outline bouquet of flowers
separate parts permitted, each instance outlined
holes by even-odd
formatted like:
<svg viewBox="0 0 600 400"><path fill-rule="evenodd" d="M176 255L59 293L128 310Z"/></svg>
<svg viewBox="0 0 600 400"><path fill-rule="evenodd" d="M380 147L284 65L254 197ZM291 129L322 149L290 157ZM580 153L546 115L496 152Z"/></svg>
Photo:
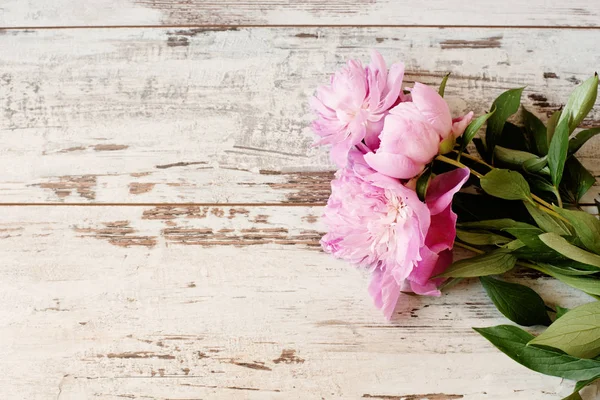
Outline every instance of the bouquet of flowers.
<svg viewBox="0 0 600 400"><path fill-rule="evenodd" d="M598 75L591 77L574 90L564 107L552 115L546 124L526 109L521 110L519 124L506 121L519 111L522 88L509 90L498 97L487 114L474 118L472 112L454 119L443 97L448 75L443 79L438 90L417 82L412 88L402 88L404 65L398 62L388 69L381 55L374 52L368 66L353 60L333 75L329 85L319 87L309 103L317 116L312 125L320 139L316 145L331 145L331 158L340 168L331 184L332 192L322 217L329 231L321 240L325 252L370 271L372 279L368 290L376 306L390 320L402 291L437 297L460 279L477 277L492 301L504 316L521 326L548 326L537 337L513 324L474 329L512 359L537 372L578 381L570 399L581 399L578 390L600 378L600 285L600 220L580 209L579 200L596 183L593 176L574 155L600 128L575 131L594 105L597 95ZM515 268L533 269L589 294L591 302L569 310L556 305L550 306L531 288L502 280L501 275ZM452 247L461 247L473 253L473 257L453 262ZM485 124L485 135L475 137Z"/></svg>

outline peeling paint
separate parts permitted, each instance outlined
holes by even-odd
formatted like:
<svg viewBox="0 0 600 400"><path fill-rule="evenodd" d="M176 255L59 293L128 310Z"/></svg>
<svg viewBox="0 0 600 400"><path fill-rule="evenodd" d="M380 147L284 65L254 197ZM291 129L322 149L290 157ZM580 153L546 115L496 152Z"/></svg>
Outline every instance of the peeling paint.
<svg viewBox="0 0 600 400"><path fill-rule="evenodd" d="M457 40L455 39L442 41L440 44L441 49L480 49L499 48L503 47L501 41L503 38L502 34L497 36L492 36L487 38L472 40Z"/></svg>
<svg viewBox="0 0 600 400"><path fill-rule="evenodd" d="M130 194L134 194L136 195L146 193L152 191L152 190L156 184L154 183L141 183L133 182L129 184L129 192Z"/></svg>
<svg viewBox="0 0 600 400"><path fill-rule="evenodd" d="M79 196L89 200L94 200L96 196L97 177L94 175L84 175L80 176L63 176L56 178L52 178L51 181L33 185L45 189L51 189L59 199L63 200L74 192L76 192Z"/></svg>
<svg viewBox="0 0 600 400"><path fill-rule="evenodd" d="M277 364L283 363L288 364L300 364L305 362L305 360L297 356L296 355L296 350L290 349L286 349L282 350L281 354L278 358L273 360L274 363Z"/></svg>
<svg viewBox="0 0 600 400"><path fill-rule="evenodd" d="M93 147L94 151L115 151L127 149L130 146L125 145L109 144L100 144L98 145L94 145Z"/></svg>
<svg viewBox="0 0 600 400"><path fill-rule="evenodd" d="M141 246L152 248L157 244L157 238L154 236L141 236L135 235L136 231L135 229L129 226L129 221L116 221L103 223L104 226L100 228L78 227L73 228L76 232L81 234L80 237L92 237L97 239L106 240L111 244L122 247Z"/></svg>
<svg viewBox="0 0 600 400"><path fill-rule="evenodd" d="M175 356L166 354L158 354L151 352L140 351L136 352L112 353L107 354L106 357L109 358L132 359L146 359L151 358L162 359L166 359L171 360L176 358ZM103 357L102 355L98 355L98 357Z"/></svg>
<svg viewBox="0 0 600 400"><path fill-rule="evenodd" d="M260 173L266 175L282 175L286 180L285 182L269 183L269 187L276 190L286 191L286 199L283 203L295 203L318 204L326 203L331 193L331 181L334 177L334 171L316 172L302 172L283 174L273 171L269 171L261 170Z"/></svg>

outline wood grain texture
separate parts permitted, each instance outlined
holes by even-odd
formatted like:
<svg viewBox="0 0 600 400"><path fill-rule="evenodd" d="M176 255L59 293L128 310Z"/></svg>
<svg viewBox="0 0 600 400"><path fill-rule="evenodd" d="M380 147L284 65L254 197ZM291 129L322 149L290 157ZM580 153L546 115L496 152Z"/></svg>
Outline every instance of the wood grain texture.
<svg viewBox="0 0 600 400"><path fill-rule="evenodd" d="M596 48L600 30L533 30L487 29L388 28L200 29L156 29L33 30L8 32L0 37L1 66L0 85L1 112L0 131L3 141L0 160L0 202L5 203L243 203L322 204L327 200L333 167L324 148L311 148L310 113L307 103L316 86L327 81L329 74L350 58L368 59L368 48L378 48L389 61L405 60L408 85L417 80L437 86L445 72L453 72L446 94L455 116L470 110L481 113L487 110L494 98L506 89L527 85L522 99L525 105L544 118L563 104L573 88L600 66L600 56ZM584 164L600 176L600 165L597 158L600 140L594 140L579 151ZM595 107L584 127L600 126L600 107ZM592 203L597 190L585 197L585 202Z"/></svg>
<svg viewBox="0 0 600 400"><path fill-rule="evenodd" d="M0 12L0 26L8 27L65 26L164 25L238 25L242 24L263 25L403 25L482 26L532 26L597 27L600 15L600 5L595 1L577 0L564 2L537 0L500 2L488 0L466 4L460 0L435 0L424 2L401 0L330 0L306 0L300 1L278 0L98 0L81 4L75 0L4 0Z"/></svg>
<svg viewBox="0 0 600 400"><path fill-rule="evenodd" d="M206 212L192 208L116 207L15 207L0 216L0 343L0 396L4 399L196 399L200 398L291 399L539 399L555 399L567 393L573 383L531 372L508 359L470 329L474 327L506 323L474 280L463 283L440 298L403 297L392 324L374 309L366 292L367 276L343 262L334 260L314 245L323 227L314 217L322 212L320 207L288 207L208 208ZM543 293L548 303L571 307L591 299L550 279L515 278ZM170 228L188 233L189 241L170 237Z"/></svg>

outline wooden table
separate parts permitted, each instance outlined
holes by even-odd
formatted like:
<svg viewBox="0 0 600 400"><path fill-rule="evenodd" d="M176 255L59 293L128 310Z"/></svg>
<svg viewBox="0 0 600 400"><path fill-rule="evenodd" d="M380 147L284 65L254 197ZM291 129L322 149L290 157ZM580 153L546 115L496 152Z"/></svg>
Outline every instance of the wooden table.
<svg viewBox="0 0 600 400"><path fill-rule="evenodd" d="M506 323L475 281L465 282L439 298L404 297L392 324L385 321L366 293L367 275L321 252L318 241L325 229L318 219L327 198L333 167L324 148L311 148L310 113L306 100L347 58L367 59L370 48L378 49L388 61L405 61L408 80L437 85L446 72L452 72L446 95L456 115L472 110L481 114L504 89L527 85L522 102L543 118L563 104L572 88L600 67L600 3L584 0L495 2L375 0L240 1L170 0L4 0L0 6L0 132L0 399L397 399L560 399L574 384L534 373L513 362L470 329ZM549 303L570 307L590 299L550 279L520 275L516 279L542 292ZM600 175L599 139L581 149L583 163ZM600 126L600 106L596 106L585 126ZM599 397L597 388L588 389L587 398ZM591 206L598 188L584 199Z"/></svg>

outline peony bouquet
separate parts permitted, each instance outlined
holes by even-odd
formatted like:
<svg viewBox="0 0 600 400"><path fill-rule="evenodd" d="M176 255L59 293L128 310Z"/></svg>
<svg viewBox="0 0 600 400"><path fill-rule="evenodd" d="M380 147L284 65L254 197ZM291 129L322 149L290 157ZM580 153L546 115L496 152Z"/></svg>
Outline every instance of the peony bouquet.
<svg viewBox="0 0 600 400"><path fill-rule="evenodd" d="M578 390L600 378L600 273L600 220L581 209L580 200L595 183L595 178L574 155L586 141L600 132L600 128L577 129L593 106L597 97L598 75L593 76L575 89L563 109L552 114L546 124L524 108L518 113L521 121L511 117L519 111L522 88L509 90L498 97L487 114L474 118L472 112L454 118L443 96L448 76L444 77L438 90L417 82L411 88L403 88L404 65L398 62L388 69L381 55L374 51L368 66L353 60L333 75L329 85L319 87L309 102L316 116L312 126L319 139L316 145L330 145L332 159L339 167L331 184L332 192L322 217L329 231L321 240L324 251L371 272L371 280L368 290L376 306L391 320L402 292L436 296L460 279L477 277L492 301L504 316L521 326L548 326L538 337L512 324L474 329L511 358L534 371L578 381L574 393L567 399L581 399ZM502 280L501 275L515 268L532 269L588 294L591 302L569 310L556 305L549 306L532 288ZM472 253L472 257L453 262L453 247L461 247ZM475 137L485 124L485 135Z"/></svg>

